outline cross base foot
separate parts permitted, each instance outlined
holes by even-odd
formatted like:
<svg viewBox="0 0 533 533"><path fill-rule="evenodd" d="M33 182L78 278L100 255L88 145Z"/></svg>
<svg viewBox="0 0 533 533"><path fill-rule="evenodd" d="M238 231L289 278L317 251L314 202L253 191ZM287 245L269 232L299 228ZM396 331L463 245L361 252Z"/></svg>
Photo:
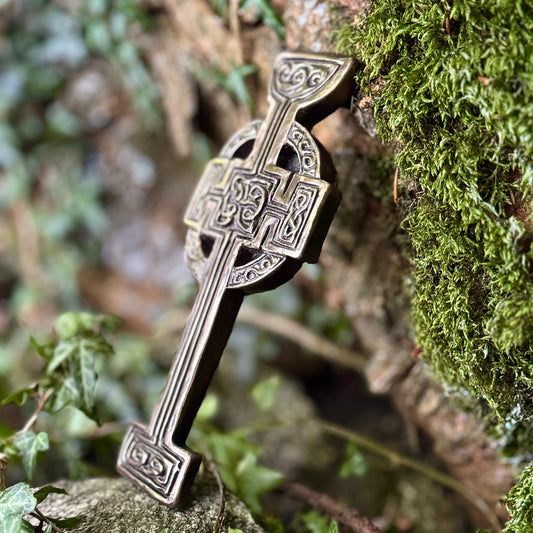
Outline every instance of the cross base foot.
<svg viewBox="0 0 533 533"><path fill-rule="evenodd" d="M150 494L152 497L170 507L176 507L180 505L181 499L188 491L201 463L201 455L185 448L154 441L144 427L138 424L133 424L129 429L123 441L117 465L117 469L119 473Z"/></svg>

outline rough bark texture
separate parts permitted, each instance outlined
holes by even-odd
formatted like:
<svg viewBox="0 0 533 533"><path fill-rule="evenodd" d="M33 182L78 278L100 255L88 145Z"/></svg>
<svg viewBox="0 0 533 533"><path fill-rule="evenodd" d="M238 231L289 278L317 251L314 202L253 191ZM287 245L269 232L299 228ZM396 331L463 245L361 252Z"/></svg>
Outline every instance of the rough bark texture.
<svg viewBox="0 0 533 533"><path fill-rule="evenodd" d="M159 533L166 529L170 532L189 533L212 533L217 522L220 499L219 491L215 480L203 474L198 476L184 510L171 510L153 500L123 479L92 479L79 482L61 482L56 485L66 489L69 495L51 495L39 508L45 515L55 518L81 517L81 522L73 531L77 533ZM251 533L263 533L264 529L256 524L245 505L232 495L227 493L225 520L221 531L226 532L229 527Z"/></svg>

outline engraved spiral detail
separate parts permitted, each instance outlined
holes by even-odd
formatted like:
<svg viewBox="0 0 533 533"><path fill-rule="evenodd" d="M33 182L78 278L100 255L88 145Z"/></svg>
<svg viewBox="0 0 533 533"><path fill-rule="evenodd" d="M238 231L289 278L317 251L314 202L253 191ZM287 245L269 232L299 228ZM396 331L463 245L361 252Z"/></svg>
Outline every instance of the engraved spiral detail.
<svg viewBox="0 0 533 533"><path fill-rule="evenodd" d="M149 477L160 485L164 485L166 483L168 476L168 469L165 463L165 461L154 449L141 442L136 442L131 450L129 458L132 465L134 465L143 472L143 474Z"/></svg>
<svg viewBox="0 0 533 533"><path fill-rule="evenodd" d="M277 70L277 74L273 81L274 91L284 98L292 100L300 100L308 98L318 93L326 85L339 69L339 64L333 61L324 61L311 63L307 61L296 60L284 60Z"/></svg>
<svg viewBox="0 0 533 533"><path fill-rule="evenodd" d="M228 287L232 288L245 287L263 278L267 274L272 271L282 262L284 258L280 256L276 256L272 254L262 254L259 258L239 267L234 267L231 276Z"/></svg>

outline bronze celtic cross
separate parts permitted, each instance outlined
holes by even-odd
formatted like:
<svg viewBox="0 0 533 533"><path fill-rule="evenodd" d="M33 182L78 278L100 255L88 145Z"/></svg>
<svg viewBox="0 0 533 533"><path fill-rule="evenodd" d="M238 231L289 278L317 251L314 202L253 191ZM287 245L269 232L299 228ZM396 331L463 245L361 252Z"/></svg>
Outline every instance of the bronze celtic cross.
<svg viewBox="0 0 533 533"><path fill-rule="evenodd" d="M354 62L348 58L285 52L279 56L275 65L270 90L268 114L264 121L254 121L234 135L221 150L220 156L210 161L189 205L184 219L188 227L186 250L189 265L199 284L199 290L163 392L147 427L136 424L130 427L123 441L117 465L118 471L160 501L170 506L177 506L195 476L201 460L200 455L185 446L186 439L230 334L244 295L274 288L290 279L304 262L317 262L323 241L339 202L339 195L334 185L335 170L328 155L310 132L313 125L339 107L348 105L353 88Z"/></svg>

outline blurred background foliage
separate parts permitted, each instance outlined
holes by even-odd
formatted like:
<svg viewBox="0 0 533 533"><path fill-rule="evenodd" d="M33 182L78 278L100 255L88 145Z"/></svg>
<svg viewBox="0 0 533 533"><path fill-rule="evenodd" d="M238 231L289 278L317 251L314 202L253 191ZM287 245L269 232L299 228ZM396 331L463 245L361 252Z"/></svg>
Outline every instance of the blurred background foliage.
<svg viewBox="0 0 533 533"><path fill-rule="evenodd" d="M87 309L101 310L81 294L80 277L83 270L113 268L113 259L105 256L107 238L113 234L113 224L135 218L135 208L150 202L149 195L158 180L181 180L180 173L156 177L154 156L131 142L131 138L159 136L164 120L157 86L147 68L140 45L142 34L151 30L154 20L132 0L49 1L45 0L4 0L0 6L0 297L0 391L4 401L0 411L1 476L8 487L27 479L34 487L64 477L113 474L117 449L127 422L148 419L163 386L181 322L175 327L169 308L158 307L149 326L157 332L155 337L128 324L117 330L118 321L109 316L75 312ZM218 395L209 396L197 422L196 437L209 444L229 487L240 495L256 513L261 511L258 495L280 483L282 475L257 463L262 450L242 433L225 434L209 422L218 410ZM276 294L255 296L255 304L306 321L314 330L348 343L352 340L348 322L342 314L329 312L308 298L301 286L293 285ZM288 347L252 326L240 326L233 335L228 351L234 354L233 377L249 389L258 378L258 359L272 359ZM190 180L195 179L207 159L213 155L214 143L198 131L195 138L193 156L183 174ZM179 309L189 304L196 288L182 267L175 282L175 303ZM219 73L213 80L238 99L251 103L241 79L237 89ZM273 383L255 389L252 395L264 409L273 403ZM258 6L283 31L268 2ZM320 270L310 268L305 278L320 286ZM136 259L150 269L153 257L136 257L127 268L135 270ZM26 492L18 491L17 498L29 498ZM125 230L120 237L127 240L130 234ZM121 145L113 152L109 144Z"/></svg>

